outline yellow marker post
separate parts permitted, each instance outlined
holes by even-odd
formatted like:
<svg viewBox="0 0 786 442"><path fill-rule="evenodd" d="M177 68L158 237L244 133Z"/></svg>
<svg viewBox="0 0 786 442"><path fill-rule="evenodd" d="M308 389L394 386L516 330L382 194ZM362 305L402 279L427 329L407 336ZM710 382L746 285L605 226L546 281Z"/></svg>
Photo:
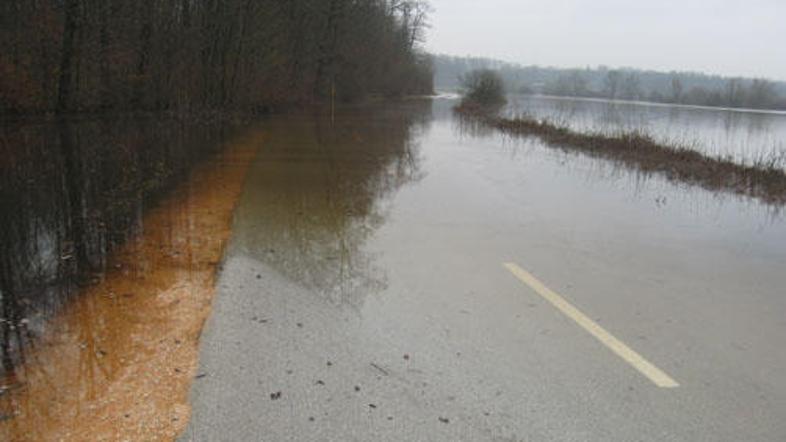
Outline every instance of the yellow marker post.
<svg viewBox="0 0 786 442"><path fill-rule="evenodd" d="M514 263L505 263L504 267L509 270L512 274L531 288L542 297L596 338L603 344L653 382L657 386L663 388L676 388L680 385L672 378L640 355L584 314L558 294L547 287L535 277Z"/></svg>

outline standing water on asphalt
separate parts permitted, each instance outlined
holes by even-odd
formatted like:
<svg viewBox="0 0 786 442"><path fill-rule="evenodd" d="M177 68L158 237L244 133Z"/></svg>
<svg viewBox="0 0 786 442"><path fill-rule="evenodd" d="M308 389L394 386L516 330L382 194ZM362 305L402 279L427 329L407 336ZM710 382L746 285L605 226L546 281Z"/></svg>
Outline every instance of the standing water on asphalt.
<svg viewBox="0 0 786 442"><path fill-rule="evenodd" d="M515 139L462 123L451 112L456 100L442 98L344 109L335 117L309 114L274 118L260 125L266 140L252 168L238 209L214 310L202 343L200 371L205 374L192 393L194 415L184 440L247 439L263 433L271 440L304 440L316 432L326 440L600 440L613 433L618 440L724 438L767 440L784 433L786 382L780 336L785 336L786 224L781 209L725 192L713 192L544 145L535 138ZM621 364L504 272L504 262L517 262L678 379L682 387L669 396L658 392L629 367ZM763 139L786 128L786 115L767 115L762 121L750 116L725 129L730 140ZM681 119L695 118L697 127L723 125L728 112L680 109ZM702 141L703 129L689 135Z"/></svg>
<svg viewBox="0 0 786 442"><path fill-rule="evenodd" d="M191 421L184 440L245 440L264 433L272 440L303 439L315 429L330 440L368 440L600 439L612 429L622 439L725 437L763 441L785 433L786 357L780 349L786 313L786 223L781 208L732 194L710 191L544 145L536 138L512 138L463 123L451 111L457 100L436 98L348 107L335 114L305 113L267 118L252 126L144 119L11 123L3 128L2 217L0 221L3 383L0 392L0 435L7 439L135 435L173 438ZM610 357L503 271L504 262L517 262L678 379L683 387L668 397L657 393L632 370ZM667 138L695 126L686 137L750 159L784 132L786 117L678 108L679 126L654 122L650 129ZM585 121L604 121L603 111L577 103ZM202 340L201 326L211 310L216 271L220 266L215 308ZM515 105L545 116L548 105Z"/></svg>

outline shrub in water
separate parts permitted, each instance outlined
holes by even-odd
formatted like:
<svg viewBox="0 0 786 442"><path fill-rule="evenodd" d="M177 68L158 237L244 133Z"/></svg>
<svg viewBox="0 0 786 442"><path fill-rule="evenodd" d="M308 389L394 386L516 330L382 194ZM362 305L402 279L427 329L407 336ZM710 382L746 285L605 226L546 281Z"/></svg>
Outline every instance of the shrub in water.
<svg viewBox="0 0 786 442"><path fill-rule="evenodd" d="M483 105L490 105L501 104L505 102L505 88L503 80L497 72L489 69L481 69L470 72L462 77L461 81L464 97L463 101L466 103L471 103Z"/></svg>

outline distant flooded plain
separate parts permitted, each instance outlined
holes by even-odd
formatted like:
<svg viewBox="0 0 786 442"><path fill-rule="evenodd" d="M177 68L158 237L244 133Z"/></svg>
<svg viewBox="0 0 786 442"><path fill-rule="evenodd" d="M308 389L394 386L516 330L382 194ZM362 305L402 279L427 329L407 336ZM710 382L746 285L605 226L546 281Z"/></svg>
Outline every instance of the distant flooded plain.
<svg viewBox="0 0 786 442"><path fill-rule="evenodd" d="M559 97L512 95L506 112L511 115L524 114L549 120L561 126L567 126L574 130L609 133L639 131L653 136L655 140L668 145L687 146L714 157L730 157L740 162L753 163L757 161L774 160L786 170L786 111L777 111L729 109L636 102L615 101L596 99L579 99Z"/></svg>
<svg viewBox="0 0 786 442"><path fill-rule="evenodd" d="M195 363L202 321L209 314L215 273L222 262L240 257L251 258L360 322L352 333L369 344L380 330L387 330L385 339L411 351L433 352L435 364L459 364L418 336L430 336L435 317L455 331L466 325L462 304L478 293L491 293L499 264L513 259L560 287L590 287L615 293L640 310L665 317L641 320L647 325L669 319L674 327L653 326L641 347L688 384L705 365L692 365L690 345L677 348L684 368L659 352L694 320L706 326L690 335L690 344L724 341L726 328L742 321L733 316L741 289L768 306L757 315L761 332L781 337L786 301L781 295L786 261L786 224L781 209L737 195L709 191L547 146L535 139L515 139L462 124L453 114L454 99L436 97L342 108L335 117L319 112L266 118L252 125L177 122L151 118L3 123L1 136L0 221L3 382L0 386L0 436L9 440L51 439L58 435L76 440L95 431L108 437L153 434L153 439L172 439L184 429L191 411L186 397L192 379L202 376ZM640 129L664 139L686 140L700 150L750 161L782 150L786 134L786 115L513 96L509 109L591 130ZM744 384L723 392L706 388L699 393L699 400L721 404L704 412L708 428L723 429L725 419L741 406L758 412L761 436L782 434L781 409L761 407ZM497 359L479 358L460 375L506 383L497 367L516 367L522 352L542 350L516 347L502 336L488 347ZM754 341L753 331L747 349L763 371L786 367L785 357L772 340ZM726 369L757 378L755 369L711 346L704 349ZM693 303L705 289L715 291L719 308L692 317ZM516 434L566 436L545 423L530 422ZM626 317L619 298L605 298L599 306ZM767 380L774 395L786 396L786 379ZM446 349L469 345L461 331L434 342L455 339ZM491 404L491 398L458 395L458 402ZM614 327L624 335L639 333L636 324L625 322ZM677 423L672 432L689 439L698 433ZM477 318L473 326L493 330L495 318ZM664 313L662 293L681 311ZM445 382L460 384L459 373L450 371ZM522 386L510 392L538 399ZM523 425L499 415L506 425Z"/></svg>

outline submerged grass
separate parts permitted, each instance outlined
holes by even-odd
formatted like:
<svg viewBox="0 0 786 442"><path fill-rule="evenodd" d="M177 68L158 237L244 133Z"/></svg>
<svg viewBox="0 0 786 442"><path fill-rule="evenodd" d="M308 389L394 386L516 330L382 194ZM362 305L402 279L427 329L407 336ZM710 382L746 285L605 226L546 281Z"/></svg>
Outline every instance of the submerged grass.
<svg viewBox="0 0 786 442"><path fill-rule="evenodd" d="M786 175L784 154L775 154L748 164L726 157L711 157L683 144L667 144L656 140L648 134L638 131L612 133L590 132L578 132L567 127L548 121L525 116L510 118L499 116L497 109L465 101L454 109L459 115L482 125L510 135L527 136L537 136L551 146L570 151L577 151L593 157L608 159L645 173L659 174L670 180L699 186L712 191L726 191L756 199L767 204L779 206L786 205Z"/></svg>

